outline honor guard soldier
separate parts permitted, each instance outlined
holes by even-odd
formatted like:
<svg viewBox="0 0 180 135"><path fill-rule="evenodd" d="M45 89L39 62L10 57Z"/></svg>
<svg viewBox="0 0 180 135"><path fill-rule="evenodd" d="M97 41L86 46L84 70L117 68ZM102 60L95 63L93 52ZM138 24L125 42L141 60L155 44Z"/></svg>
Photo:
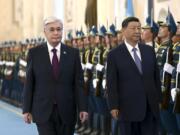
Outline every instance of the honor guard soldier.
<svg viewBox="0 0 180 135"><path fill-rule="evenodd" d="M14 104L18 106L20 106L20 102L22 102L22 89L20 87L18 75L19 67L19 59L21 52L21 46L15 42L14 41L13 47L11 51L11 53L13 56L13 60L15 64L14 66L13 73L13 80L11 93L11 97L10 97Z"/></svg>
<svg viewBox="0 0 180 135"><path fill-rule="evenodd" d="M103 96L102 83L103 72L104 66L102 62L103 62L102 57L104 47L105 43L105 39L103 35L102 36L102 31L103 33L105 29L103 28L106 28L102 26L99 31L100 32L96 33L95 40L95 44L96 44L92 59L93 65L94 65L93 74L93 82L94 96L95 102L97 106L96 115L97 116L96 123L97 126L95 127L98 129L94 130L94 134L98 134L105 133L105 128L104 121L105 123L104 115L107 111L107 108L105 100L102 96ZM101 127L102 128L97 128L97 127Z"/></svg>
<svg viewBox="0 0 180 135"><path fill-rule="evenodd" d="M2 96L5 97L5 100L10 99L11 95L11 93L13 82L13 72L15 64L14 60L13 59L13 54L11 52L13 48L12 45L11 41L7 41L9 42L5 42L5 46L4 51L5 51L4 62L5 63L4 70L4 79L2 85Z"/></svg>
<svg viewBox="0 0 180 135"><path fill-rule="evenodd" d="M6 45L4 41L1 45L1 53L0 57L1 55L0 64L0 74L1 78L0 76L1 81L1 85L0 90L1 93L0 94L2 97L4 95L4 91L5 91L3 88L4 78L5 80L4 76L5 64L5 54L6 50L5 52L6 46L4 45Z"/></svg>
<svg viewBox="0 0 180 135"><path fill-rule="evenodd" d="M166 23L161 23L160 25L160 29L158 35L158 36L160 39L161 43L159 48L157 52L157 63L159 67L161 80L161 88L163 96L162 98L161 109L160 113L162 126L166 131L168 133L173 133L171 134L176 135L180 134L180 133L178 130L175 116L172 111L173 104L170 101L171 97L170 94L171 78L172 72L174 68L173 63L173 49L172 38L174 34L175 36L176 30L176 25L173 18L172 14L169 11L166 19Z"/></svg>
<svg viewBox="0 0 180 135"><path fill-rule="evenodd" d="M91 69L92 73L92 77L90 83L89 100L89 107L91 112L90 113L90 120L92 123L92 129L91 134L99 134L100 130L100 117L98 113L98 101L96 97L99 96L100 96L100 91L101 77L100 79L101 73L97 71L96 65L101 61L100 54L101 56L100 45L100 40L98 35L98 31L96 26L92 26L90 30L89 36L91 48L92 56L90 61L92 62L85 65L90 69Z"/></svg>
<svg viewBox="0 0 180 135"><path fill-rule="evenodd" d="M84 70L85 66L85 52L83 38L84 38L84 34L82 30L81 31L77 31L76 36L77 46L79 50L80 54L80 58L83 71Z"/></svg>
<svg viewBox="0 0 180 135"><path fill-rule="evenodd" d="M82 30L82 28L80 31L76 31L76 35L75 39L77 44L77 48L79 49L80 60L83 71L84 73L85 65L85 52L83 38L84 38L84 34ZM78 119L76 126L76 133L78 133L78 134L83 132L86 128L87 127L86 124L82 124L80 120ZM84 88L83 90L86 92Z"/></svg>
<svg viewBox="0 0 180 135"><path fill-rule="evenodd" d="M106 29L103 25L100 29L100 35L104 37L105 41L103 52L102 57L102 63L104 67L103 69L103 73L102 86L102 97L106 97L106 69L107 55L110 50L109 38L107 34L106 35L107 31Z"/></svg>
<svg viewBox="0 0 180 135"><path fill-rule="evenodd" d="M85 61L84 74L84 78L85 84L84 88L87 94L88 95L89 95L90 85L90 81L92 78L92 67L93 67L92 63L91 59L92 61L92 56L93 50L91 46L90 40L90 36L88 32L87 34L84 38L84 42L85 54Z"/></svg>
<svg viewBox="0 0 180 135"><path fill-rule="evenodd" d="M102 62L102 51L103 49L101 43L102 39L101 41L102 38L97 34L99 33L96 33L95 40L95 49L93 53L92 60L93 66L94 64L93 77L93 87L95 90L95 91L94 95L96 96L100 96L100 94L101 84L100 86L102 79L102 67L103 69Z"/></svg>
<svg viewBox="0 0 180 135"><path fill-rule="evenodd" d="M103 48L102 54L101 54L102 59L102 63L101 67L99 71L101 71L102 75L101 87L100 92L100 96L98 97L97 98L99 102L98 103L98 107L100 118L100 124L101 126L100 133L104 135L109 135L110 133L111 118L109 114L108 107L106 99L106 69L107 55L110 49L110 45L109 47L106 43L107 34L106 36L107 31L104 25L102 25L99 30L98 34L100 38L100 43Z"/></svg>
<svg viewBox="0 0 180 135"><path fill-rule="evenodd" d="M171 92L172 100L174 103L173 111L176 115L177 122L179 130L180 130L180 22L176 22L178 23L177 26L177 30L176 34L173 38L173 44L174 42L173 51L173 61L175 68L173 71L171 82Z"/></svg>
<svg viewBox="0 0 180 135"><path fill-rule="evenodd" d="M18 82L18 87L17 85L18 89L18 93L17 91L18 98L18 102L22 103L22 94L23 90L26 77L26 69L27 63L26 58L27 60L27 54L28 50L27 47L30 43L29 39L26 39L25 43L24 44L20 44L16 45L18 46L20 51L18 60L17 65L18 63L18 70L17 74Z"/></svg>
<svg viewBox="0 0 180 135"><path fill-rule="evenodd" d="M86 93L89 97L88 96L89 100L89 118L87 124L87 128L81 133L84 135L88 135L92 133L93 131L93 117L95 116L93 116L95 108L95 103L94 103L92 91L89 90L92 90L92 71L93 67L92 60L92 56L94 48L93 45L94 42L94 38L96 34L95 31L96 33L96 27L93 26L91 30L89 31L87 31L87 33L84 39L85 55L85 60L84 77L84 83L85 81L84 89Z"/></svg>
<svg viewBox="0 0 180 135"><path fill-rule="evenodd" d="M111 25L110 25L109 29L106 34L109 35L110 45L111 45L111 49L117 47L118 43L117 37L116 34L117 36L116 28L114 24L113 24Z"/></svg>
<svg viewBox="0 0 180 135"><path fill-rule="evenodd" d="M26 76L26 69L27 63L26 59L27 55L26 55L28 51L26 47L28 46L29 42L29 40L27 40L27 44L25 45L21 44L19 45L21 50L21 52L19 58L19 67L18 76L21 83L24 84Z"/></svg>
<svg viewBox="0 0 180 135"><path fill-rule="evenodd" d="M4 54L3 49L3 43L0 43L0 55L1 53L0 58L0 95L1 97L2 84L4 76L4 64L5 66L3 58Z"/></svg>
<svg viewBox="0 0 180 135"><path fill-rule="evenodd" d="M155 23L153 19L149 16L146 20L146 25L143 27L141 28L143 29L141 37L142 41L146 44L152 46L155 50L156 53L159 46L155 41L154 41L158 33L159 29L158 24Z"/></svg>
<svg viewBox="0 0 180 135"><path fill-rule="evenodd" d="M117 38L116 34L117 36L116 28L114 24L113 24L111 25L110 25L109 29L106 34L108 35L109 40L111 49L116 48L118 46L118 42ZM119 124L118 120L112 119L112 126L111 124L112 135L116 135L119 134Z"/></svg>

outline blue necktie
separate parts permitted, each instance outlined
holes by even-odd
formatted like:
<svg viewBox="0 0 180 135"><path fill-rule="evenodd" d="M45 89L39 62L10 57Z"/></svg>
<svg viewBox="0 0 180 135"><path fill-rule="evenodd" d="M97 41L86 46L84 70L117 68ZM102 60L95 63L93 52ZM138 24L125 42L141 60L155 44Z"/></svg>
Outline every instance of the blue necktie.
<svg viewBox="0 0 180 135"><path fill-rule="evenodd" d="M134 59L136 65L140 73L142 74L142 68L141 61L139 57L136 52L137 50L137 48L133 48L132 51L133 51Z"/></svg>
<svg viewBox="0 0 180 135"><path fill-rule="evenodd" d="M57 53L57 49L53 48L55 49L52 49L53 55L52 61L53 73L54 78L57 79L58 78L59 70L59 64L57 55L56 51Z"/></svg>

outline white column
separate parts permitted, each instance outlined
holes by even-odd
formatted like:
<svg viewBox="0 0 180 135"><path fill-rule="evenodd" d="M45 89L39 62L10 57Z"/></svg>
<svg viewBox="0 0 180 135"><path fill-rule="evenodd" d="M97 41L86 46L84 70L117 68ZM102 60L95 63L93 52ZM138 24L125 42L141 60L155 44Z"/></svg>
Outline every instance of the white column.
<svg viewBox="0 0 180 135"><path fill-rule="evenodd" d="M119 29L120 23L120 4L119 0L114 0L114 13L115 21L116 29Z"/></svg>
<svg viewBox="0 0 180 135"><path fill-rule="evenodd" d="M144 18L142 23L145 24L146 24L146 19L148 16L148 0L143 1L145 2L144 7Z"/></svg>
<svg viewBox="0 0 180 135"><path fill-rule="evenodd" d="M115 14L116 20L117 29L121 29L121 24L125 17L125 10L126 12L125 8L125 4L126 0L115 0L114 5L115 3L114 7L115 5L115 12L114 10Z"/></svg>
<svg viewBox="0 0 180 135"><path fill-rule="evenodd" d="M54 6L53 15L57 17L63 21L64 21L64 0L54 0Z"/></svg>
<svg viewBox="0 0 180 135"><path fill-rule="evenodd" d="M62 20L63 23L64 21L64 0L54 0L53 11L53 16L54 16ZM65 32L63 29L63 37L62 41L63 41L65 36Z"/></svg>

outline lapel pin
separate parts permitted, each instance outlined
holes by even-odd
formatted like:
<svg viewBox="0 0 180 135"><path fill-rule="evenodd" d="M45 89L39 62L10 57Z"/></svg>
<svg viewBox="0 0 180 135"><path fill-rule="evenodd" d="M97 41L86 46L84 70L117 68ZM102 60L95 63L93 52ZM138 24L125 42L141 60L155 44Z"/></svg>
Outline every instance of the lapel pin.
<svg viewBox="0 0 180 135"><path fill-rule="evenodd" d="M63 53L63 54L67 54L65 50Z"/></svg>

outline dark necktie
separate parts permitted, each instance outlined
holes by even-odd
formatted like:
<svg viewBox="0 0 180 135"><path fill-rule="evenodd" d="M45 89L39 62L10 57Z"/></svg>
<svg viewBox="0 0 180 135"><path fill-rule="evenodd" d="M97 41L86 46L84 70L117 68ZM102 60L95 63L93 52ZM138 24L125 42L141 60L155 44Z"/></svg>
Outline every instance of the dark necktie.
<svg viewBox="0 0 180 135"><path fill-rule="evenodd" d="M55 49L52 49L53 55L52 61L53 73L54 78L57 79L58 78L59 70L59 64L57 55L56 51L57 53L57 49L53 48Z"/></svg>
<svg viewBox="0 0 180 135"><path fill-rule="evenodd" d="M142 74L142 68L141 61L139 57L136 52L137 50L137 48L133 48L132 51L133 51L134 59L136 65L140 73Z"/></svg>

